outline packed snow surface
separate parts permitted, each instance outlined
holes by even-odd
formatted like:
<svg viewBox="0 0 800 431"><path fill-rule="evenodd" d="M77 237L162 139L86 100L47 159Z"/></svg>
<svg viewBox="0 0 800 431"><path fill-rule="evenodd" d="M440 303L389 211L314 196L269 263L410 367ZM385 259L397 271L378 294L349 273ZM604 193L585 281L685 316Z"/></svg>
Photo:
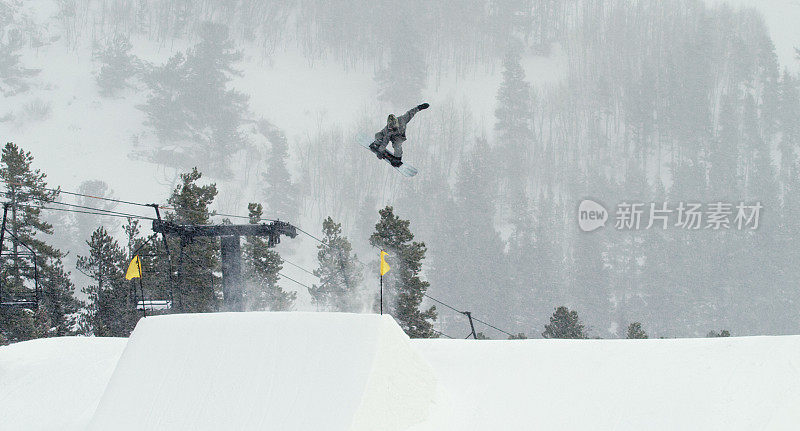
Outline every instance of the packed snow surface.
<svg viewBox="0 0 800 431"><path fill-rule="evenodd" d="M800 430L800 336L754 337L633 340L514 340L508 341L414 340L413 344L437 371L440 384L449 392L451 408L437 411L438 415L418 430L724 430Z"/></svg>
<svg viewBox="0 0 800 431"><path fill-rule="evenodd" d="M55 430L64 431L83 430L90 419L123 350L127 342L124 338L65 337L41 339L0 347L0 430L50 431Z"/></svg>
<svg viewBox="0 0 800 431"><path fill-rule="evenodd" d="M323 430L354 429L436 431L457 430L795 430L800 421L800 336L648 340L409 340L389 316L316 313L227 313L146 318L140 322L122 354L125 339L71 338L38 340L0 348L0 405L4 406L0 430L69 430L88 429Z"/></svg>
<svg viewBox="0 0 800 431"><path fill-rule="evenodd" d="M402 430L426 419L435 394L436 380L430 367L410 345L408 338L389 315L329 313L273 313L261 312L178 315L142 319L136 327L102 398L90 426L89 430L261 430Z"/></svg>

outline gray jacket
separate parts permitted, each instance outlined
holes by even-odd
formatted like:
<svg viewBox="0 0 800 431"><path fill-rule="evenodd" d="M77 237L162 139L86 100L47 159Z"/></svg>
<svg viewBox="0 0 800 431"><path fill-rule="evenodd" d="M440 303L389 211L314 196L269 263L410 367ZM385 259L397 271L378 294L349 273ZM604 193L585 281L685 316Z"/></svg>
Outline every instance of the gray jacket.
<svg viewBox="0 0 800 431"><path fill-rule="evenodd" d="M402 116L397 117L399 125L398 129L395 131L389 131L387 124L382 130L375 134L375 141L381 146L386 146L390 142L400 144L406 140L405 132L407 124L420 109L418 107L414 107Z"/></svg>

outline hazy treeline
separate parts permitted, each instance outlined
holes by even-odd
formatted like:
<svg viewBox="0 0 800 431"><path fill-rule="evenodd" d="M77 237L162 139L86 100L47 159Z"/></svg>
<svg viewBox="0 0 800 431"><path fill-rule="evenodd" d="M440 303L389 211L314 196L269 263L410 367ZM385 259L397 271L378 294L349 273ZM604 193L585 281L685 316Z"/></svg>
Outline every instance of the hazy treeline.
<svg viewBox="0 0 800 431"><path fill-rule="evenodd" d="M798 122L799 103L797 77L780 69L762 17L750 10L734 11L726 7L708 8L701 2L584 2L576 21L553 40L565 47L569 73L561 83L536 88L524 74L520 59L537 51L534 43L521 36L508 42L503 63L504 80L497 92L495 139L487 142L471 118L469 105L445 104L415 122L410 140L415 163L425 175L401 184L341 155L324 153L325 161L308 160L304 180L314 203L331 199L347 219L357 228L369 224L364 208L384 200L394 201L399 213L409 217L429 249L428 275L432 293L518 331L542 326L553 307L564 303L580 311L593 335L621 337L630 321L640 320L659 336L705 335L710 327L732 327L740 334L796 332L798 257L791 246L800 227L796 217ZM614 231L613 222L600 232L585 234L577 230L576 207L583 197L595 197L611 207L621 202L693 202L761 202L764 208L758 230L686 231L674 226L666 230ZM309 151L344 134L338 130L321 130L308 145ZM464 319L454 319L453 328L464 328Z"/></svg>
<svg viewBox="0 0 800 431"><path fill-rule="evenodd" d="M61 16L64 27L79 33L91 33L93 37L104 37L110 34L143 35L163 42L185 37L194 37L196 30L206 21L225 22L239 41L256 43L267 56L279 49L298 48L311 60L333 58L347 65L363 63L376 64L391 55L403 55L411 46L420 57L403 59L426 64L430 60L431 67L439 71L452 67L467 68L479 63L485 64L508 39L508 21L513 22L528 39L534 39L543 47L553 31L547 27L564 25L573 11L556 7L549 2L501 1L430 2L417 0L400 3L382 0L349 2L345 5L325 1L223 0L198 1L170 0L68 0L61 3Z"/></svg>

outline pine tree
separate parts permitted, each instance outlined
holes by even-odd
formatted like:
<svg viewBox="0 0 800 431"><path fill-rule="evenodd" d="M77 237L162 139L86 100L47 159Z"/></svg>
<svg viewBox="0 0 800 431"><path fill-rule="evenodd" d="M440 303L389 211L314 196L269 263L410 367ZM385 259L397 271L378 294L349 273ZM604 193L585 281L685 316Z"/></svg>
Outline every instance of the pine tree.
<svg viewBox="0 0 800 431"><path fill-rule="evenodd" d="M139 219L128 218L125 225L123 225L123 229L127 242L127 251L128 260L132 259L135 251L140 249L144 241L139 236L140 234Z"/></svg>
<svg viewBox="0 0 800 431"><path fill-rule="evenodd" d="M775 210L778 206L778 193L777 170L773 161L769 143L758 123L758 107L752 97L748 96L745 100L744 115L742 126L744 143L752 154L750 162L750 176L747 186L747 195L749 199L759 200L765 208L770 208L774 214L779 214ZM772 219L768 213L766 218L762 219L766 227L774 228L778 223L777 218Z"/></svg>
<svg viewBox="0 0 800 431"><path fill-rule="evenodd" d="M293 221L297 219L299 214L299 206L298 201L299 191L297 185L292 182L291 176L286 166L286 162L288 158L288 145L284 132L265 120L261 120L259 124L259 131L269 140L271 147L267 160L266 172L262 176L262 180L266 185L264 191L264 198L267 203L267 210L270 218L288 221Z"/></svg>
<svg viewBox="0 0 800 431"><path fill-rule="evenodd" d="M414 31L412 26L413 18L400 8L392 12L393 18L393 25L387 28L386 36L388 55L388 64L380 68L374 78L378 88L377 100L385 102L399 110L405 110L420 103L422 91L426 84L427 72L427 66L424 51L421 47L420 33L409 38L408 32Z"/></svg>
<svg viewBox="0 0 800 431"><path fill-rule="evenodd" d="M609 242L607 255L611 279L609 298L613 298L613 319L616 327L621 332L629 321L628 313L639 314L639 310L643 305L641 298L643 285L642 274L646 251L643 246L646 234L655 229L644 229L646 225L642 225L640 229L632 229L626 232L617 232L624 236ZM612 189L634 202L646 202L650 195L649 186L645 172L641 170L639 164L633 159L629 159L628 163L626 179L624 183L611 185ZM597 311L582 307L585 311L584 317L592 316ZM617 329L613 333L617 337ZM580 303L575 305L584 305Z"/></svg>
<svg viewBox="0 0 800 431"><path fill-rule="evenodd" d="M533 23L535 22L534 6L528 0L491 0L488 4L488 17L489 25L487 29L490 37L494 40L495 46L505 46L511 44L520 44L521 37L527 41L532 32Z"/></svg>
<svg viewBox="0 0 800 431"><path fill-rule="evenodd" d="M648 337L646 333L642 328L641 322L633 322L628 326L627 331L627 339L647 339Z"/></svg>
<svg viewBox="0 0 800 431"><path fill-rule="evenodd" d="M3 246L7 256L1 256L2 266L0 292L4 298L19 296L31 297L37 271L42 294L38 310L34 314L18 309L0 309L0 331L5 339L12 342L43 336L61 336L75 333L75 315L80 304L73 295L74 287L63 267L62 259L64 254L46 242L42 236L53 234L53 226L42 220L41 210L38 205L54 201L59 192L46 189L45 174L32 167L33 156L12 143L8 143L3 149L0 161L0 177L7 187L5 194L9 207L6 225L8 241ZM30 256L24 257L28 246L36 252L36 269Z"/></svg>
<svg viewBox="0 0 800 431"><path fill-rule="evenodd" d="M116 240L112 238L104 228L100 227L95 231L87 242L89 250L88 256L79 256L77 262L77 268L92 279L96 283L81 289L87 296L89 301L87 305L87 320L90 326L90 332L97 336L104 336L127 337L133 329L138 319L136 308L136 286L124 279L127 266L127 261L125 253Z"/></svg>
<svg viewBox="0 0 800 431"><path fill-rule="evenodd" d="M423 53L417 45L416 38L409 38L404 36L396 35L393 40L390 50L390 55L388 65L378 71L375 77L375 81L378 87L378 100L387 103L398 109L407 109L420 103L422 92L426 84L427 72Z"/></svg>
<svg viewBox="0 0 800 431"><path fill-rule="evenodd" d="M759 202L764 208L760 211L758 232L737 232L737 243L726 250L744 250L733 259L736 263L729 273L732 279L730 286L737 288L735 300L738 307L729 312L729 319L719 322L726 325L737 317L740 324L745 324L750 328L759 327L768 333L780 333L791 330L791 325L776 320L766 321L757 317L766 313L791 314L797 311L796 306L790 301L776 299L790 297L796 289L786 278L782 260L787 252L774 245L786 242L791 230L784 230L785 222L781 220L779 172L773 160L771 143L773 139L759 120L759 111L763 108L763 104L756 105L754 98L748 95L745 100L742 127L743 143L749 149L746 198L751 203ZM760 286L761 295L753 299L751 286ZM797 215L785 214L793 219Z"/></svg>
<svg viewBox="0 0 800 431"><path fill-rule="evenodd" d="M25 68L20 60L21 56L20 50L25 46L25 36L21 30L12 25L6 20L13 20L14 13L12 10L2 11L8 5L0 5L0 23L5 24L0 31L0 94L7 96L12 96L19 93L27 91L30 87L29 79L40 72L36 69Z"/></svg>
<svg viewBox="0 0 800 431"><path fill-rule="evenodd" d="M78 310L81 304L74 296L75 288L70 278L70 273L64 270L62 259L63 253L57 258L50 259L41 268L43 295L42 307L46 314L45 321L48 326L48 333L52 336L61 336L74 335L77 329L76 324Z"/></svg>
<svg viewBox="0 0 800 431"><path fill-rule="evenodd" d="M504 245L499 233L494 227L497 200L495 195L496 185L495 174L486 155L491 153L485 140L478 139L474 148L462 159L453 192L452 213L453 219L449 226L442 226L443 234L448 235L453 241L454 252L439 260L437 270L447 290L441 290L451 297L465 297L461 306L493 316L506 316L510 314L501 304L519 302L514 289L503 289L507 285L508 275L501 263L504 252ZM472 248L468 254L462 251L466 241ZM509 320L501 320L499 324L509 324Z"/></svg>
<svg viewBox="0 0 800 431"><path fill-rule="evenodd" d="M698 274L712 274L713 270L708 258L708 246L707 235L699 235L696 231L675 228L669 232L670 240L664 253L667 261L663 267L665 271L658 275L667 276L659 280L663 292L669 295L670 301L660 301L668 303L661 306L671 317L667 323L673 328L692 332L696 330L695 322L709 317L707 311L710 307L702 303L702 298L716 298L715 291L703 283L698 282ZM668 193L669 202L709 202L705 168L699 160L688 159L674 163L672 169L673 184Z"/></svg>
<svg viewBox="0 0 800 431"><path fill-rule="evenodd" d="M431 338L436 337L432 323L437 317L435 305L424 311L419 308L429 285L427 281L422 280L419 275L426 250L425 244L420 242L412 242L414 237L409 228L410 222L399 218L394 213L393 207L389 206L379 211L380 220L376 225L376 229L370 238L370 244L390 254L392 262L392 268L384 277L384 284L389 312L397 321L409 337L416 338Z"/></svg>
<svg viewBox="0 0 800 431"><path fill-rule="evenodd" d="M609 239L609 233L605 228L589 233L580 231L577 226L572 225L570 266L568 282L568 289L573 292L580 292L579 296L574 299L574 304L584 310L584 317L596 324L609 321L612 307L611 300L611 273L608 262L609 256L608 249L613 240ZM593 170L577 182L575 195L583 197L588 196L595 196L602 197L612 187L602 175ZM553 295L551 300L559 302L551 302L548 308L565 300L564 295Z"/></svg>
<svg viewBox="0 0 800 431"><path fill-rule="evenodd" d="M673 260L673 252L676 248L672 243L674 232L668 229L650 229L644 233L644 265L642 269L642 277L645 281L641 287L642 292L641 299L645 304L639 312L656 331L663 331L674 324L671 317L679 314L676 309L680 309L681 305L676 299L664 300L664 298L675 298L675 288L672 284L671 275L673 270L670 266ZM659 180L654 187L653 202L667 202L666 191L663 183Z"/></svg>
<svg viewBox="0 0 800 431"><path fill-rule="evenodd" d="M526 211L536 212L537 218L528 226L514 223L514 233L530 230L534 232L514 238L518 241L526 239L534 242L521 245L517 244L515 248L509 248L509 253L523 253L517 256L509 256L517 262L512 269L520 282L519 289L527 294L524 304L528 307L528 319L547 312L554 303L558 303L559 295L563 292L565 271L560 232L564 229L560 224L563 214L561 209L552 192L546 191L541 194L534 205L535 209L528 210L526 201Z"/></svg>
<svg viewBox="0 0 800 431"><path fill-rule="evenodd" d="M783 251L779 257L780 267L792 269L785 272L786 277L783 285L796 286L800 285L800 269L796 264L800 259L800 250L795 246L800 238L800 220L797 216L800 212L800 158L797 153L800 148L800 124L796 121L800 116L800 95L797 86L798 81L785 72L783 77L781 95L780 123L781 138L779 147L781 151L781 167L782 189L781 224L778 240L776 247ZM787 297L793 298L785 302L796 304L800 302L800 296L796 288L790 287Z"/></svg>
<svg viewBox="0 0 800 431"><path fill-rule="evenodd" d="M709 338L730 337L731 335L729 331L725 329L721 330L722 331L717 332L713 330L709 332L705 337Z"/></svg>
<svg viewBox="0 0 800 431"><path fill-rule="evenodd" d="M283 260L277 252L269 248L267 238L248 235L245 239L243 250L244 270L246 283L245 300L246 309L253 310L285 311L291 309L296 298L296 292L286 292L277 284L279 277L279 272L282 268ZM248 206L250 224L260 223L263 215L263 208L261 204L251 203Z"/></svg>
<svg viewBox="0 0 800 431"><path fill-rule="evenodd" d="M710 165L708 171L709 193L712 199L723 201L730 201L735 190L740 189L741 182L737 172L740 155L740 143L739 132L741 121L739 112L740 104L731 96L725 96L721 103L718 134L709 145L707 158Z"/></svg>
<svg viewBox="0 0 800 431"><path fill-rule="evenodd" d="M113 37L106 45L101 48L96 49L93 56L96 61L100 61L102 65L96 79L97 84L100 88L100 94L107 97L112 96L128 86L127 81L137 73L139 68L139 62L137 58L130 53L132 46L127 36L118 34Z"/></svg>
<svg viewBox="0 0 800 431"><path fill-rule="evenodd" d="M587 338L584 332L584 326L581 322L576 311L570 311L566 306L558 306L550 319L550 323L545 326L545 331L541 334L545 338L578 339Z"/></svg>
<svg viewBox="0 0 800 431"><path fill-rule="evenodd" d="M320 285L315 284L308 289L314 303L318 309L345 312L356 312L361 311L360 287L363 280L363 266L352 252L352 247L347 237L341 235L341 224L335 222L329 216L323 223L323 235L322 244L317 245L319 267L314 270L314 275L320 279Z"/></svg>
<svg viewBox="0 0 800 431"><path fill-rule="evenodd" d="M531 160L532 156L538 155L532 128L532 116L531 89L530 85L525 79L525 73L521 65L519 52L515 49L509 49L503 63L504 68L503 79L497 94L497 108L495 112L496 121L495 128L498 132L498 141L500 148L500 156L508 176L506 194L511 200L507 205L513 203L515 199L524 194L527 180L524 175L529 171L527 163Z"/></svg>
<svg viewBox="0 0 800 431"><path fill-rule="evenodd" d="M779 100L780 108L778 111L778 120L780 133L781 137L779 146L781 155L781 177L785 183L794 176L792 168L797 156L797 152L800 147L800 126L797 119L800 118L800 91L797 86L799 82L787 71L784 72L779 89Z"/></svg>
<svg viewBox="0 0 800 431"><path fill-rule="evenodd" d="M159 141L158 147L143 154L152 161L166 165L185 169L194 166L202 166L205 170L217 175L228 176L232 173L226 164L232 155L245 147L247 139L240 129L247 111L247 96L227 87L233 77L241 74L232 66L241 59L241 52L236 50L225 26L217 24L206 23L200 26L200 42L185 54L179 53L172 57L164 66L156 68L145 78L152 92L146 104L141 109L148 115L145 124L153 128Z"/></svg>
<svg viewBox="0 0 800 431"><path fill-rule="evenodd" d="M109 201L96 199L94 197L107 198L114 198L114 192L105 181L99 180L88 180L81 183L78 188L78 193L92 197L82 196L76 196L77 204L87 207L96 208L103 210L112 210L117 207L117 203ZM78 238L89 238L99 226L103 226L107 228L116 225L117 218L110 216L105 216L93 214L73 213L68 221L73 229L71 233ZM108 234L114 235L113 229Z"/></svg>
<svg viewBox="0 0 800 431"><path fill-rule="evenodd" d="M496 122L495 127L504 139L517 138L523 139L519 144L531 144L533 136L531 126L531 116L532 112L531 99L531 86L526 80L525 73L521 65L519 51L510 48L503 61L503 79L497 94L498 107L495 111Z"/></svg>
<svg viewBox="0 0 800 431"><path fill-rule="evenodd" d="M182 245L179 239L173 238L170 242L170 251L172 255L172 262L177 265L176 271L174 299L177 304L172 304L179 310L185 312L207 312L214 311L220 306L216 289L220 288L218 278L212 271L219 266L218 243L212 238L201 237ZM201 186L197 184L203 175L195 168L190 172L181 175L181 183L176 187L167 203L176 211L167 214L166 220L180 224L209 224L211 213L208 208L217 194L216 184Z"/></svg>

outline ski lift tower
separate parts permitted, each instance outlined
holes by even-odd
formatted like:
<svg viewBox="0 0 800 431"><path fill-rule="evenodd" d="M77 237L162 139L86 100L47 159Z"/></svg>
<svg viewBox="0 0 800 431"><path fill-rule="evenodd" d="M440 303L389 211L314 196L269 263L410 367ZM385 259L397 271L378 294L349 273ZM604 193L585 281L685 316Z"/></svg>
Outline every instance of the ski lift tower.
<svg viewBox="0 0 800 431"><path fill-rule="evenodd" d="M234 225L230 224L220 225L181 225L161 220L153 220L153 232L162 234L165 238L170 236L180 238L181 248L197 237L220 237L221 243L223 286L223 303L226 311L243 311L243 282L241 274L241 255L240 236L259 236L268 238L268 247L273 247L279 243L281 235L285 235L291 238L297 237L297 228L286 222L276 221L269 223Z"/></svg>

